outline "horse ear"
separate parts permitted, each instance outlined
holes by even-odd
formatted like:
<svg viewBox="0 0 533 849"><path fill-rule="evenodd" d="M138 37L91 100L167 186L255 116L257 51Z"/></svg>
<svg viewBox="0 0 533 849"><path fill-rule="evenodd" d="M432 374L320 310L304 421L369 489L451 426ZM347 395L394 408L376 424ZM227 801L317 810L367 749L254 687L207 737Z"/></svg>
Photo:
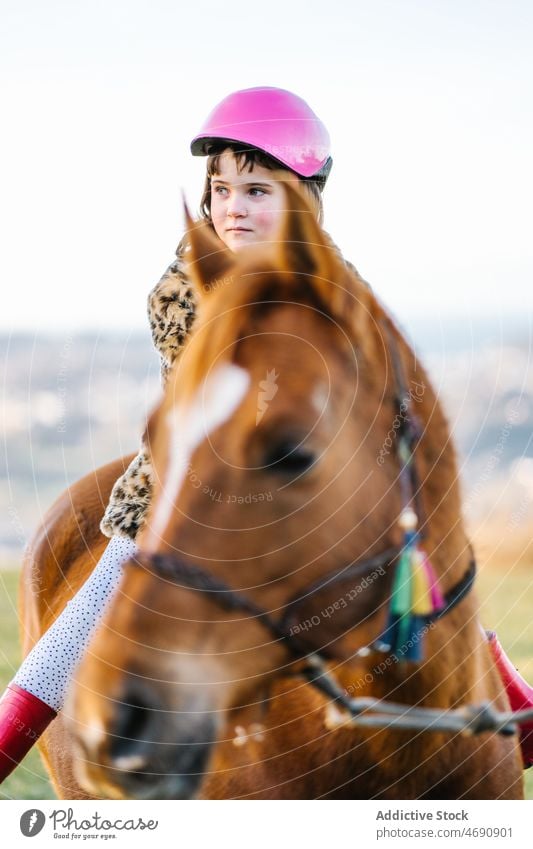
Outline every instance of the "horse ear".
<svg viewBox="0 0 533 849"><path fill-rule="evenodd" d="M309 281L323 301L334 306L332 302L336 300L336 288L332 283L338 273L339 265L337 250L319 224L316 215L297 180L284 182L287 199L287 208L280 230L280 240L278 248L278 257L282 267L310 275Z"/></svg>
<svg viewBox="0 0 533 849"><path fill-rule="evenodd" d="M225 276L234 262L232 254L215 232L207 220L193 220L184 197L183 199L185 220L190 248L185 254L187 265L187 271L195 287L197 294L201 297L207 295L213 290L217 288L216 283Z"/></svg>
<svg viewBox="0 0 533 849"><path fill-rule="evenodd" d="M329 313L348 327L353 338L358 340L359 347L370 350L372 342L371 335L367 332L370 316L373 311L379 312L380 307L371 291L354 267L344 261L338 248L317 221L316 213L310 205L298 179L284 183L287 197L287 209L281 230L278 258L285 270L306 273L309 287L313 289Z"/></svg>

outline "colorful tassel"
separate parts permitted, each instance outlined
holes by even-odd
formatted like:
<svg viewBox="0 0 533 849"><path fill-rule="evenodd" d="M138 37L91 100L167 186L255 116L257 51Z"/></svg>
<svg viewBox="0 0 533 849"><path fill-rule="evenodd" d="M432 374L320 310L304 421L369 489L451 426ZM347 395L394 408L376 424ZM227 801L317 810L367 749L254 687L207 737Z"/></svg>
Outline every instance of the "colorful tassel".
<svg viewBox="0 0 533 849"><path fill-rule="evenodd" d="M404 530L404 545L397 563L393 580L387 625L375 647L383 651L388 651L397 656L398 660L421 661L423 657L422 646L423 629L428 618L444 608L445 602L433 567L426 554L419 546L419 537L416 529L417 517L411 509L403 510L400 523Z"/></svg>

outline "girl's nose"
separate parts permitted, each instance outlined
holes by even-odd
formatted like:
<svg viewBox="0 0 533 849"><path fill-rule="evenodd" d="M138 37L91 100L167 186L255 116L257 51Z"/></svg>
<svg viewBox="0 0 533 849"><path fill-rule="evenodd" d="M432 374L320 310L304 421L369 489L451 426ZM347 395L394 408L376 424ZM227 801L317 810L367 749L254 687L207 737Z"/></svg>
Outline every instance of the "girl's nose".
<svg viewBox="0 0 533 849"><path fill-rule="evenodd" d="M235 191L231 196L228 202L227 209L227 214L230 216L236 216L241 217L246 215L247 213L245 198Z"/></svg>

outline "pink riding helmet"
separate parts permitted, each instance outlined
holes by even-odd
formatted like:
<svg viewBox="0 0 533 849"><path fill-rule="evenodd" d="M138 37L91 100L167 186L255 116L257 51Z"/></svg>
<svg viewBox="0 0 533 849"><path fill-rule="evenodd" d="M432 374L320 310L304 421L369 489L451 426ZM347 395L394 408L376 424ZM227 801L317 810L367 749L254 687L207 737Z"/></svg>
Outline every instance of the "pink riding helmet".
<svg viewBox="0 0 533 849"><path fill-rule="evenodd" d="M273 87L256 87L235 92L227 96L211 112L200 131L191 142L191 151L194 156L208 155L210 145L214 142L223 141L243 143L266 153L286 167L303 177L322 177L325 181L331 168L330 139L326 128L304 100L289 91Z"/></svg>

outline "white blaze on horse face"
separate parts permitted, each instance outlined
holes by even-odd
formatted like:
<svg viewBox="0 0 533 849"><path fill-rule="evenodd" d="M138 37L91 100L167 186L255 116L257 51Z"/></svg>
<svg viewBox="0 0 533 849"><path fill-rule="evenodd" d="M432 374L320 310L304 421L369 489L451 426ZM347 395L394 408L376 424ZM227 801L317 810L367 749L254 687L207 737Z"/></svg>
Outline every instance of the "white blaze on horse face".
<svg viewBox="0 0 533 849"><path fill-rule="evenodd" d="M151 539L154 543L160 538L168 522L190 465L190 461L195 450L214 430L228 420L242 400L250 384L250 374L240 367L230 363L221 365L210 373L187 406L176 405L168 413L166 423L169 430L170 443L169 464L162 492L151 526Z"/></svg>
<svg viewBox="0 0 533 849"><path fill-rule="evenodd" d="M320 417L326 412L329 399L329 387L325 382L321 382L314 387L311 396L311 401L314 408Z"/></svg>

